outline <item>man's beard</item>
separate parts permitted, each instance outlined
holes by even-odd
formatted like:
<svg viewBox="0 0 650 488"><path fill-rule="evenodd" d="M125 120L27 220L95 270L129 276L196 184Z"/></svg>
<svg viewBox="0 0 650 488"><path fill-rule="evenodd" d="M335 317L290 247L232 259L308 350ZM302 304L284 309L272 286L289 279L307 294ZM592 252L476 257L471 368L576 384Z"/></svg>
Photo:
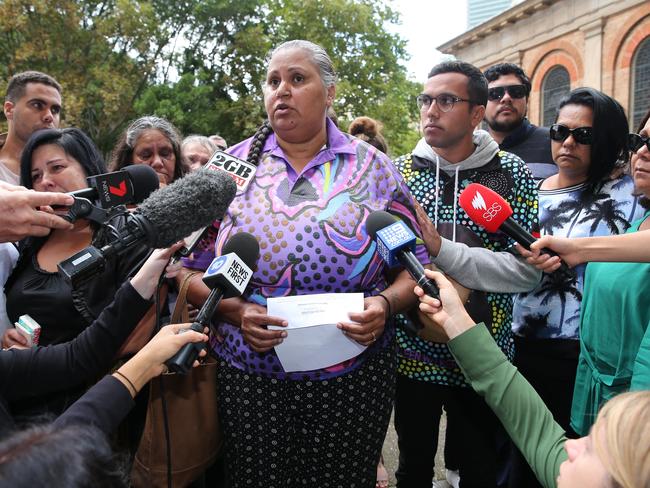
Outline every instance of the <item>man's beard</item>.
<svg viewBox="0 0 650 488"><path fill-rule="evenodd" d="M523 123L524 116L523 116L515 120L511 120L503 122L500 122L495 119L491 121L486 119L488 125L492 131L497 132L504 133L508 133L513 131L519 127Z"/></svg>

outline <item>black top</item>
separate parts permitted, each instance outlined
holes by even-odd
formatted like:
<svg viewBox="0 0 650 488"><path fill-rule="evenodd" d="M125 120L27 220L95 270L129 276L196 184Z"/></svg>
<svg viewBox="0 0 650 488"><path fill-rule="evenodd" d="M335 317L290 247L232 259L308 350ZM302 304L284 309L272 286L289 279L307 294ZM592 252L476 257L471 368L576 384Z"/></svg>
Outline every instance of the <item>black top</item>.
<svg viewBox="0 0 650 488"><path fill-rule="evenodd" d="M4 437L13 424L8 408L9 402L70 388L106 371L112 363L116 352L144 315L151 305L151 301L143 299L128 281L118 291L113 302L102 312L98 318L73 341L53 346L21 350L15 349L0 352L0 437Z"/></svg>
<svg viewBox="0 0 650 488"><path fill-rule="evenodd" d="M14 270L5 285L7 315L12 322L17 322L20 315L29 314L41 327L40 345L45 346L70 341L95 320L106 306L112 301L118 288L139 268L151 251L145 244L134 246L121 255L108 260L104 268L88 282L74 287L61 275L45 271L38 266L37 253L44 244L47 238L31 238L21 242L21 254ZM93 236L93 245L99 248L112 240L106 229L102 229ZM119 216L110 223L120 229L127 219Z"/></svg>
<svg viewBox="0 0 650 488"><path fill-rule="evenodd" d="M524 119L519 127L505 138L500 145L500 148L519 156L528 166L535 180L542 180L558 172L558 169L552 158L550 137L548 128L535 126L526 119Z"/></svg>
<svg viewBox="0 0 650 488"><path fill-rule="evenodd" d="M87 321L74 306L72 286L59 272L49 272L40 268L37 261L36 250L25 257L24 262L12 273L11 284L6 290L7 302L7 314L12 323L18 321L19 316L27 313L37 322L41 325L39 344L43 346L63 343L71 340L81 333L88 325Z"/></svg>
<svg viewBox="0 0 650 488"><path fill-rule="evenodd" d="M92 425L107 435L112 433L133 407L135 403L129 391L121 382L111 375L108 375L90 389L54 422L58 427L69 425Z"/></svg>

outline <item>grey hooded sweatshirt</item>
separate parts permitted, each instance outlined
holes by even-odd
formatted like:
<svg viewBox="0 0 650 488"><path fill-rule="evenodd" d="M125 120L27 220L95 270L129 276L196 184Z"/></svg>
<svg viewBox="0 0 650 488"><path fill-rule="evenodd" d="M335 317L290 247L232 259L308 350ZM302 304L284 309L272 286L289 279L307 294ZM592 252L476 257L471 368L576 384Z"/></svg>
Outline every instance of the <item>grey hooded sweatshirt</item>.
<svg viewBox="0 0 650 488"><path fill-rule="evenodd" d="M499 150L499 146L486 131L478 130L473 134L473 141L476 147L474 153L460 163L450 163L435 153L424 139L419 140L412 154L412 170L429 170L437 179L448 177L453 185L453 209L451 233L438 229L442 236L447 234L449 238L443 237L439 254L432 257L432 262L452 278L467 288L480 291L503 293L529 292L540 282L542 272L527 264L514 250L494 251L477 245L471 246L458 240L459 210L466 217L458 204L458 196L462 190L458 183L469 180L482 184L496 182L494 190L506 189L502 193L508 193L508 178L501 178L496 172L507 172L507 166L501 164L501 159L508 159L520 165L523 171L530 179L529 185L534 187L533 181L523 162L513 155ZM448 191L436 191L426 197L429 201L433 199L434 215L430 215L438 228L438 208L443 206L442 198L448 200L452 192L450 188ZM519 180L518 185L525 184Z"/></svg>

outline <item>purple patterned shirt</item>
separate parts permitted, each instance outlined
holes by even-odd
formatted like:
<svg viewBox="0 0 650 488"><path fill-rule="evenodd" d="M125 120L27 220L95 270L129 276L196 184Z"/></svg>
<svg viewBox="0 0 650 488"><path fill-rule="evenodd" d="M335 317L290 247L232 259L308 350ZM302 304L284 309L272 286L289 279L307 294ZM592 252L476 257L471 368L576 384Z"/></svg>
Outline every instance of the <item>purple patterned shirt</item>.
<svg viewBox="0 0 650 488"><path fill-rule="evenodd" d="M273 133L267 138L255 177L245 192L235 198L221 224L215 247L216 255L220 255L223 246L230 236L239 232L249 232L259 240L260 258L244 298L265 306L267 298L316 293L360 292L367 296L375 295L389 286L384 276L385 266L375 250L377 244L366 234L365 223L370 211L387 210L399 216L419 235L420 231L415 218L412 197L403 179L388 157L371 146L338 130L328 118L327 125L328 143L299 174L289 164ZM269 377L292 379L324 379L340 375L358 367L365 359L382 348L393 347L394 327L388 324L383 337L356 358L322 370L286 374L273 350L260 354L251 350L244 340L240 328L221 322L218 327L222 341L213 343L216 353L234 367ZM248 139L227 150L235 156L245 160L252 139ZM430 261L425 247L420 243L416 250L417 257L424 265Z"/></svg>

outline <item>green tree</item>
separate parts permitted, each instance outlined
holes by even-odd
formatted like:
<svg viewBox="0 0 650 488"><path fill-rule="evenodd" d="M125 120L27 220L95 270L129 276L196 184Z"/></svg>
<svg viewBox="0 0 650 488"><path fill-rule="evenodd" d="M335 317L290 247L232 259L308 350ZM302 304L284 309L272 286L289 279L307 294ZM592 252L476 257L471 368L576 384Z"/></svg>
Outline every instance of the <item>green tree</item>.
<svg viewBox="0 0 650 488"><path fill-rule="evenodd" d="M181 34L184 27L184 16L191 6L186 2L138 2L131 0L82 0L78 1L66 0L6 0L0 4L0 84L5 85L11 74L30 69L44 71L56 78L63 86L64 124L81 127L107 152L125 124L134 114L133 105L168 57L168 46Z"/></svg>
<svg viewBox="0 0 650 488"><path fill-rule="evenodd" d="M194 16L187 19L186 48L176 61L180 79L174 82L162 81L162 86L151 86L135 106L139 114L152 113L171 118L184 133L219 133L233 143L250 135L264 118L261 87L265 74L265 56L271 48L286 40L299 38L311 40L323 46L332 58L339 75L335 108L344 129L351 119L362 114L382 120L392 154L398 154L410 150L418 138L413 123L418 119L413 99L418 92L418 85L408 80L400 61L407 58L404 41L387 31L386 26L399 20L397 14L381 2L365 0L265 0L254 2L238 2L235 9L230 2L214 0L202 3Z"/></svg>
<svg viewBox="0 0 650 488"><path fill-rule="evenodd" d="M87 131L104 151L108 152L127 123L138 115L155 114L169 118L184 133L220 133L233 142L251 135L264 118L261 87L265 74L265 55L275 45L293 38L309 39L322 45L331 55L340 76L335 109L344 122L362 114L382 120L393 155L410 150L417 136L412 126L417 119L413 101L418 86L408 80L400 61L406 59L405 42L385 28L398 20L398 15L383 2L368 0L161 0L6 0L0 4L0 90L13 73L35 68L53 75L63 86L64 124L78 126Z"/></svg>

